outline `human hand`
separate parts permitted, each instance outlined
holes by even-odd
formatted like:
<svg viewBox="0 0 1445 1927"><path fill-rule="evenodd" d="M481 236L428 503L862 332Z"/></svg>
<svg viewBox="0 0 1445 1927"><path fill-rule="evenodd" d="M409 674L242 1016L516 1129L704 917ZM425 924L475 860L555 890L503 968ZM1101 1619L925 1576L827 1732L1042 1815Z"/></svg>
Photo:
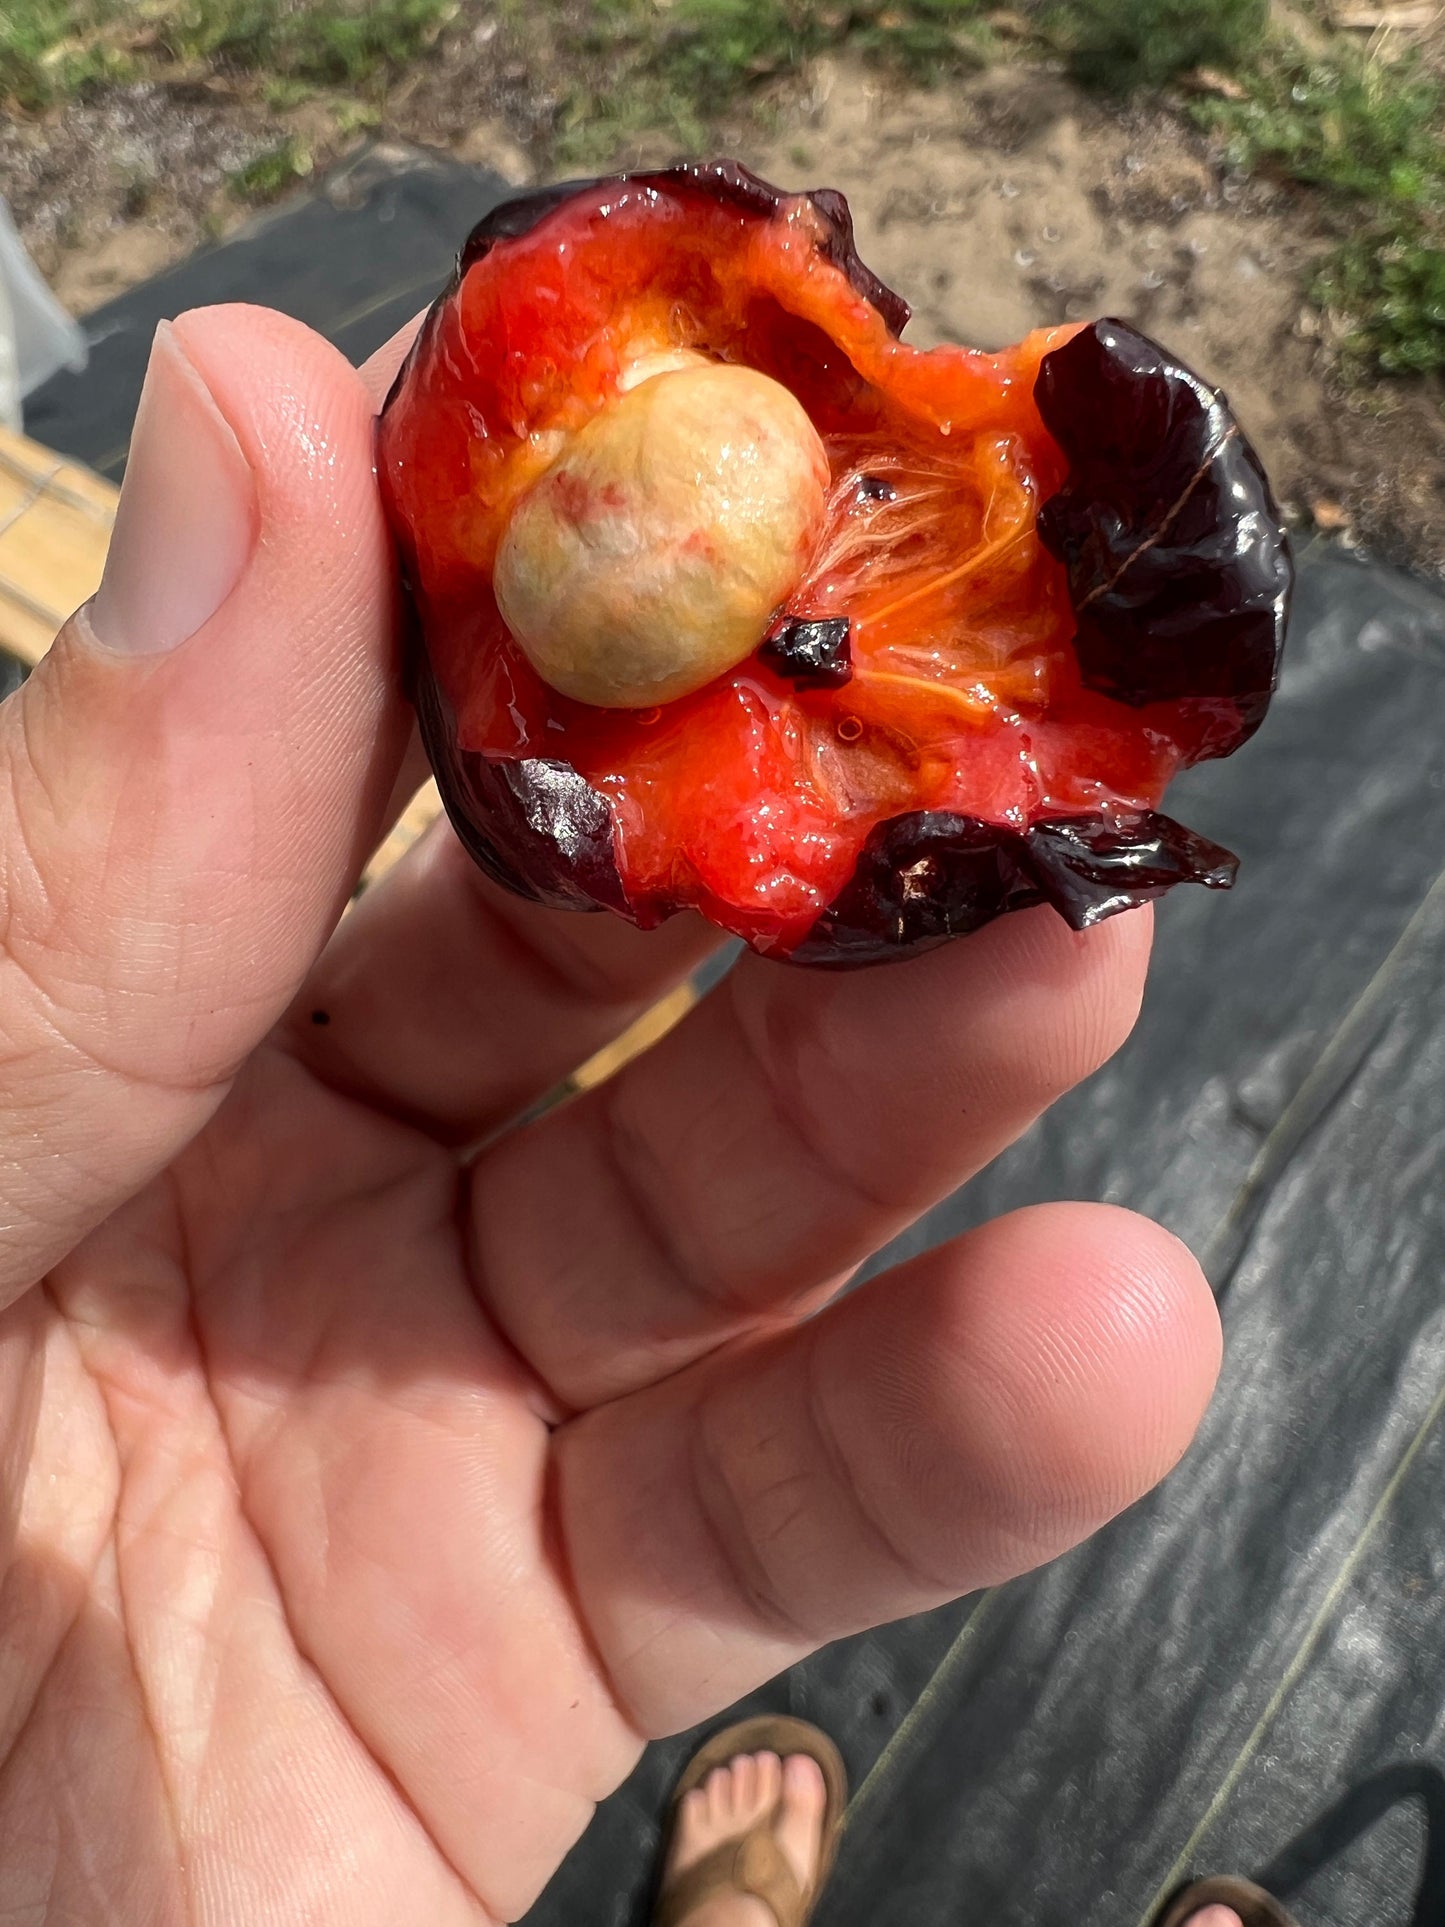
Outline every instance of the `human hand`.
<svg viewBox="0 0 1445 1927"><path fill-rule="evenodd" d="M485 1922L519 1915L648 1737L698 1721L822 1642L1020 1572L1082 1538L1162 1476L1192 1435L1218 1366L1215 1308L1192 1258L1162 1230L1117 1209L1067 1204L1013 1214L820 1309L857 1262L991 1158L1120 1042L1135 1015L1149 940L1147 912L1075 936L1046 909L1008 917L962 943L896 968L831 977L745 959L672 1035L606 1085L520 1132L502 1127L702 959L713 935L687 919L645 937L611 919L548 914L491 888L442 825L331 933L415 761L397 675L389 551L371 476L371 417L388 365L359 376L301 326L255 309L187 315L157 342L105 585L0 719L9 811L0 836L0 1161L0 1444L7 1560L0 1606L0 1911L13 1920L145 1924Z"/></svg>

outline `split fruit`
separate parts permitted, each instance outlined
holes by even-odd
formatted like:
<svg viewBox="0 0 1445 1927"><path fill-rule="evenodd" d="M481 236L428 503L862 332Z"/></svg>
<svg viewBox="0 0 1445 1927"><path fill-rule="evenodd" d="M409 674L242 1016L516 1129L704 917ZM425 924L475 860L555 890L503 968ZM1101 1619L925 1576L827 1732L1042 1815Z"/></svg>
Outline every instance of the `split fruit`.
<svg viewBox="0 0 1445 1927"><path fill-rule="evenodd" d="M439 786L463 842L493 878L549 906L611 910L647 927L689 905L765 954L811 965L846 965L899 957L1042 901L1080 929L1186 881L1227 887L1236 859L1158 810L1177 770L1233 751L1259 726L1275 683L1292 575L1288 546L1263 470L1218 392L1122 321L1045 328L1000 354L904 344L908 308L858 260L846 205L837 193L785 194L728 161L567 185L502 204L477 226L397 379L379 422L379 472L416 621L414 693Z"/></svg>

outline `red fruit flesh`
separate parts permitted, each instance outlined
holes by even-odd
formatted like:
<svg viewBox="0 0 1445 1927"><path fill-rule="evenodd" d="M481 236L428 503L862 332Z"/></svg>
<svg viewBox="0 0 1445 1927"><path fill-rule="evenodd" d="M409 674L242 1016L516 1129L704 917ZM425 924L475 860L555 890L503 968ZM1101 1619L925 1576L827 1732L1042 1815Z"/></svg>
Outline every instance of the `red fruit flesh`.
<svg viewBox="0 0 1445 1927"><path fill-rule="evenodd" d="M688 903L764 952L789 954L845 889L878 826L914 812L940 812L1020 834L1047 818L1123 819L1154 809L1179 766L1239 741L1247 717L1226 695L1141 702L1086 688L1074 639L1080 625L1065 565L1039 538L1039 508L1065 488L1071 467L1034 400L1041 364L1078 330L1042 329L1001 354L907 347L838 253L826 206L782 196L769 216L678 174L583 185L522 231L487 246L435 309L381 422L381 472L425 639L426 662L447 702L459 752L492 760L542 759L569 764L611 808L614 860L629 915L647 924ZM810 564L776 621L847 617L851 675L841 686L787 673L767 647L696 693L650 711L602 710L569 700L544 684L507 633L490 586L496 549L512 509L574 430L611 402L635 361L677 348L744 363L780 381L798 397L822 438L832 472L827 525Z"/></svg>

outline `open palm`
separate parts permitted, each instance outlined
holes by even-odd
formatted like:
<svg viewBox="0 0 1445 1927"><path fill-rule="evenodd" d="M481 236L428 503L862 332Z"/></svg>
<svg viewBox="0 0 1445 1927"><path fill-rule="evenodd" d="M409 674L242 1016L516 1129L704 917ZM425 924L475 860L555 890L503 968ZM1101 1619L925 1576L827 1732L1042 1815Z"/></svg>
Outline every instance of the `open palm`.
<svg viewBox="0 0 1445 1927"><path fill-rule="evenodd" d="M602 1089L511 1130L529 1103L706 955L710 933L684 919L655 934L535 910L489 887L441 828L334 928L412 764L392 645L392 590L370 468L371 388L312 335L261 310L187 316L157 347L106 586L0 720L10 811L0 848L1 1393L7 1562L0 1600L0 1915L21 1923L473 1923L516 1918L649 1737L698 1721L826 1640L1017 1572L1073 1543L1163 1475L1191 1435L1218 1364L1213 1304L1187 1252L1144 1220L1082 1204L1019 1213L828 1304L864 1256L979 1167L1121 1040L1136 1009L1149 938L1145 913L1079 937L1037 910L899 969L835 978L745 960L671 1036Z"/></svg>

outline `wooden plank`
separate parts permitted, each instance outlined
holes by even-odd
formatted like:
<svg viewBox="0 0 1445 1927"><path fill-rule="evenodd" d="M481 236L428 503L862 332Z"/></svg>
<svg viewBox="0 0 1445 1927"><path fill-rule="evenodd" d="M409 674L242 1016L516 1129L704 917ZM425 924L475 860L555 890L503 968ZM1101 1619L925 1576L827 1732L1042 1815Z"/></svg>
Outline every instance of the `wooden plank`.
<svg viewBox="0 0 1445 1927"><path fill-rule="evenodd" d="M652 1006L625 1031L575 1072L570 1082L572 1087L579 1090L589 1089L609 1079L628 1062L664 1037L687 1013L697 1001L697 992L691 983L684 983Z"/></svg>
<svg viewBox="0 0 1445 1927"><path fill-rule="evenodd" d="M49 613L38 615L9 599L0 587L0 650L32 667L46 654L60 626Z"/></svg>
<svg viewBox="0 0 1445 1927"><path fill-rule="evenodd" d="M114 521L118 490L80 465L69 462L20 434L0 426L0 647L33 665L45 653L62 623L98 586Z"/></svg>
<svg viewBox="0 0 1445 1927"><path fill-rule="evenodd" d="M367 866L362 878L362 888L367 888L380 880L420 838L442 812L442 805L435 781L430 781L417 793Z"/></svg>
<svg viewBox="0 0 1445 1927"><path fill-rule="evenodd" d="M586 1090L610 1078L626 1063L666 1035L698 999L693 985L683 984L656 1003L619 1036L577 1070L562 1089L566 1091ZM370 888L391 870L443 812L435 781L428 783L411 802L364 872L361 889Z"/></svg>
<svg viewBox="0 0 1445 1927"><path fill-rule="evenodd" d="M116 486L100 477L83 464L62 456L19 432L0 426L0 474L30 483L43 482L52 495L94 512L108 523L112 521L119 491Z"/></svg>

